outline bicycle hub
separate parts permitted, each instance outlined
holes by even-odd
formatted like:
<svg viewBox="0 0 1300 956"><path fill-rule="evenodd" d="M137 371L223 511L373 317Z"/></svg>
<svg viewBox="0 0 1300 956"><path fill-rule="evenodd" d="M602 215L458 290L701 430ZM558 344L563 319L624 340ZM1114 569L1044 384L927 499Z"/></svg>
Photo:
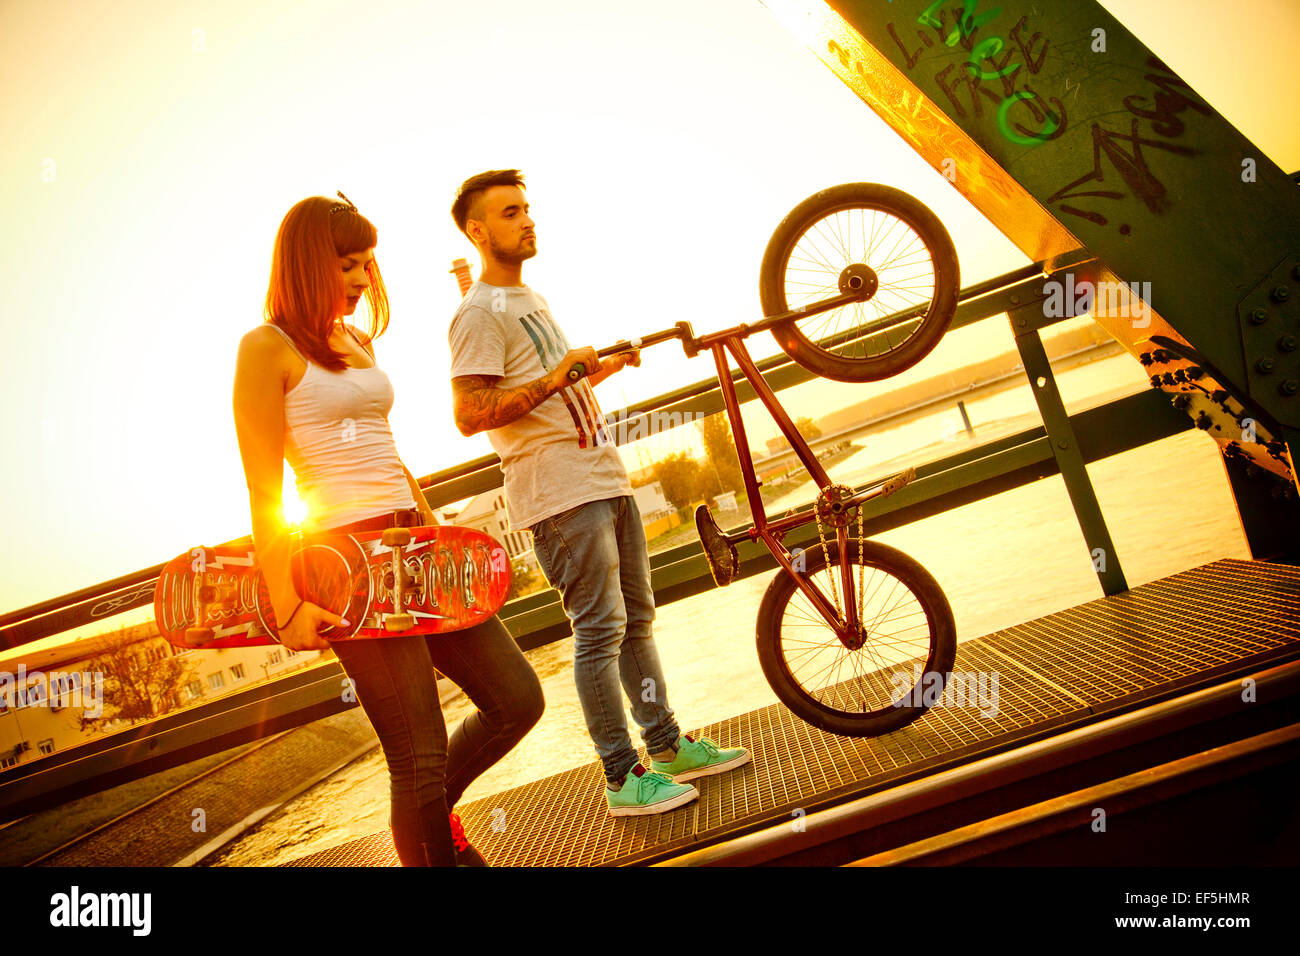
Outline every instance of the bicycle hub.
<svg viewBox="0 0 1300 956"><path fill-rule="evenodd" d="M840 274L838 285L840 292L844 294L861 294L865 300L873 297L878 288L879 280L876 272L864 263L854 263L845 268Z"/></svg>

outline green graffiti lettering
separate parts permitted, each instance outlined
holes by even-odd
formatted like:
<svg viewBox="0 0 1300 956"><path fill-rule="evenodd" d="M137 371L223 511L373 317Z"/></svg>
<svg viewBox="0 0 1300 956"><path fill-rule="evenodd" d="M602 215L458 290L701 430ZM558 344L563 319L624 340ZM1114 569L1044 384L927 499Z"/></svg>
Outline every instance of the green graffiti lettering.
<svg viewBox="0 0 1300 956"><path fill-rule="evenodd" d="M1038 134L1031 136L1024 136L1012 129L1008 117L1010 108L1018 101L1036 99L1036 94L1029 91L1018 91L1003 99L997 111L997 123L1003 135L1010 141L1018 145L1027 146L1038 145L1051 137L1059 128L1059 118L1049 109L1044 127Z"/></svg>
<svg viewBox="0 0 1300 956"><path fill-rule="evenodd" d="M1001 52L1004 43L1000 37L990 37L977 44L969 55L967 67L971 75L982 80L991 80L1010 75L1020 68L1021 63L1015 63L997 71L985 71L980 69L979 62L984 59L991 59Z"/></svg>
<svg viewBox="0 0 1300 956"><path fill-rule="evenodd" d="M934 12L944 4L945 0L935 0L917 17L917 22L926 26L931 26L938 29L942 28L942 22L934 17Z"/></svg>
<svg viewBox="0 0 1300 956"><path fill-rule="evenodd" d="M978 15L973 15L978 0L964 0L963 10L958 17L958 24L949 34L945 41L946 45L950 47L954 46L962 39L968 38L983 24L997 17L1000 13L1000 7L990 10Z"/></svg>

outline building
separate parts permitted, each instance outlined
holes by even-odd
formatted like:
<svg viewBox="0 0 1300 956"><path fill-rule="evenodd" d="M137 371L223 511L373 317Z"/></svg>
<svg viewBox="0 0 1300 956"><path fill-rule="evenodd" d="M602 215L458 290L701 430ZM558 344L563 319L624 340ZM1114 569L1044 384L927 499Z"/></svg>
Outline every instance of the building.
<svg viewBox="0 0 1300 956"><path fill-rule="evenodd" d="M450 520L456 525L482 531L502 543L512 561L519 559L530 565L536 564L532 549L532 536L529 530L510 531L507 521L503 489L498 488L480 494L471 499L464 509Z"/></svg>
<svg viewBox="0 0 1300 956"><path fill-rule="evenodd" d="M175 647L159 635L152 621L40 651L18 651L0 660L0 770L80 744L93 737L124 728L135 721L117 716L122 702L113 700L112 663L128 664L136 674L169 673L173 659L181 676L174 680L152 680L146 676L132 683L138 687L157 685L151 695L160 714L226 695L318 661L322 651L299 652L279 646L188 650Z"/></svg>
<svg viewBox="0 0 1300 956"><path fill-rule="evenodd" d="M644 524L649 524L667 516L676 511L664 496L661 484L657 481L633 488L633 495Z"/></svg>

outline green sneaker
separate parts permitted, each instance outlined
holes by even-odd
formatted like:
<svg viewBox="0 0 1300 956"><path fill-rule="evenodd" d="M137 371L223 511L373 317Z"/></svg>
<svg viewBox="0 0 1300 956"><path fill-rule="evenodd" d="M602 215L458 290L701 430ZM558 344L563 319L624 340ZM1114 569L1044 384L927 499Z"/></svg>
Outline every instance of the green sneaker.
<svg viewBox="0 0 1300 956"><path fill-rule="evenodd" d="M660 773L648 772L639 763L627 775L620 791L605 789L610 816L627 816L657 814L677 808L699 797L699 792L693 786L678 784L670 777Z"/></svg>
<svg viewBox="0 0 1300 956"><path fill-rule="evenodd" d="M744 748L720 749L713 741L702 738L698 742L685 735L678 740L678 749L674 760L670 764L652 760L652 770L657 773L670 775L677 783L683 783L700 777L724 772L740 767L750 761L750 752Z"/></svg>

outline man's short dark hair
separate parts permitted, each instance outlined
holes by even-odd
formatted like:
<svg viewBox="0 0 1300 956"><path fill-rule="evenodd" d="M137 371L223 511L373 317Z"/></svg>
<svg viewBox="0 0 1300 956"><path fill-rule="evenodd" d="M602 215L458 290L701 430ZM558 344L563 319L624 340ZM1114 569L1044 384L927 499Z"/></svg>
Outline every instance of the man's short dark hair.
<svg viewBox="0 0 1300 956"><path fill-rule="evenodd" d="M494 186L524 186L523 174L517 169L492 170L472 176L461 185L451 209L453 219L460 230L467 235L467 222L473 211L477 214L472 218L480 218L482 214L481 209L474 208L487 189Z"/></svg>

